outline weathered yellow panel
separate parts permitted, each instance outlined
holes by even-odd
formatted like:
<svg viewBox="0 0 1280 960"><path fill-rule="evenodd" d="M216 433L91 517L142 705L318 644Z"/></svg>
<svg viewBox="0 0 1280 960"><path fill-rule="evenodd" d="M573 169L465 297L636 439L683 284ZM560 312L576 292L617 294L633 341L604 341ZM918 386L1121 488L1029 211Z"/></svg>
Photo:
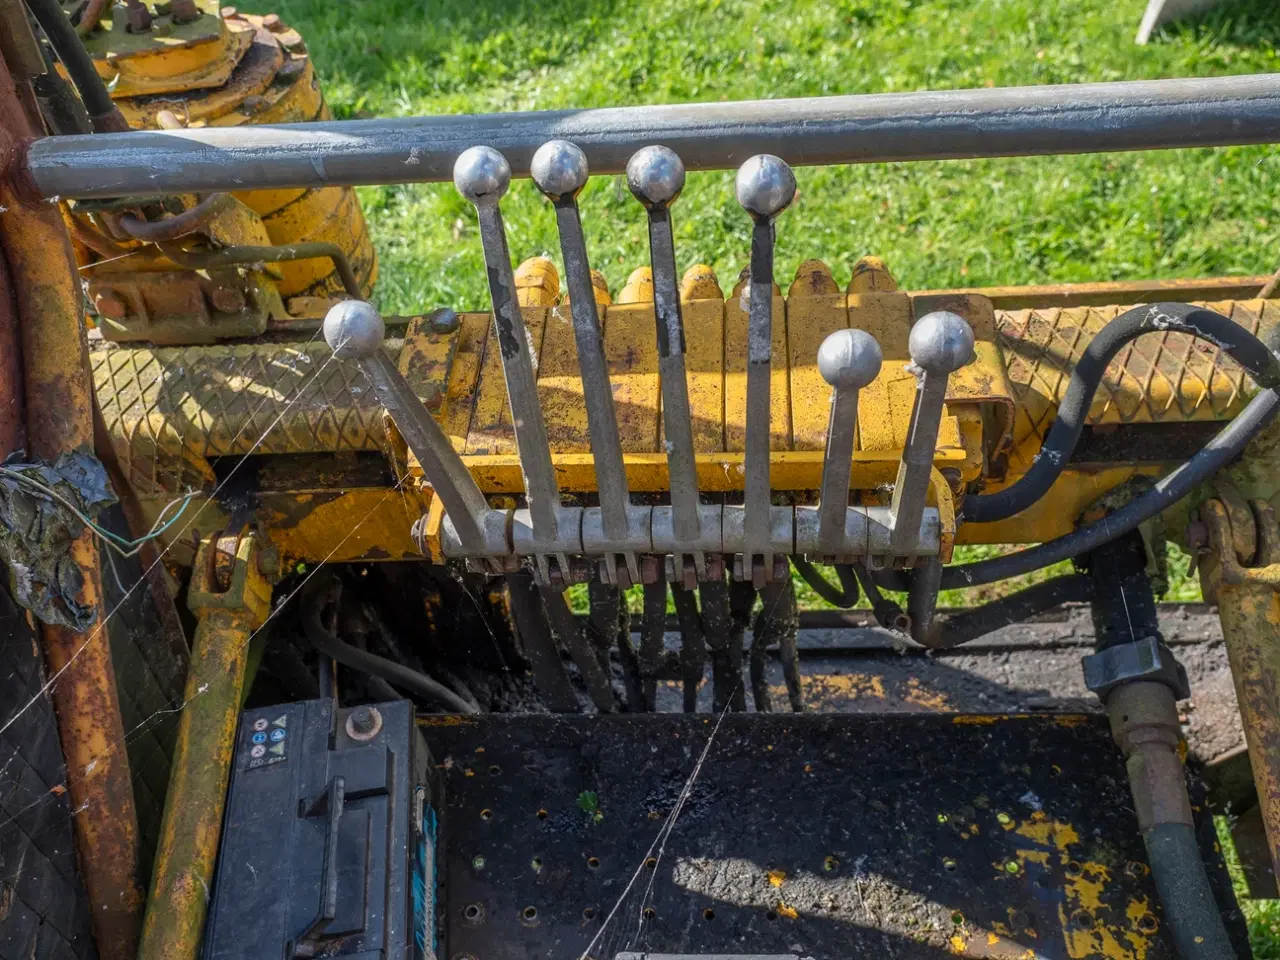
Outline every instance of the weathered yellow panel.
<svg viewBox="0 0 1280 960"><path fill-rule="evenodd" d="M624 453L652 453L658 449L660 409L660 387L657 362L656 323L651 302L613 304L605 308L605 355L609 368L621 443Z"/></svg>
<svg viewBox="0 0 1280 960"><path fill-rule="evenodd" d="M572 320L569 307L551 307L547 313L539 362L537 388L551 450L555 452L585 451L590 449L589 429Z"/></svg>
<svg viewBox="0 0 1280 960"><path fill-rule="evenodd" d="M724 333L724 300L701 299L683 302L682 309L686 338L686 376L692 420L694 453L714 453L724 449L724 374L723 355ZM660 425L660 441L665 443L665 425Z"/></svg>
<svg viewBox="0 0 1280 960"><path fill-rule="evenodd" d="M788 341L793 450L824 450L830 409L831 389L817 368L816 360L819 347L830 333L848 326L848 313L845 296L840 293L826 266L819 261L809 261L801 265L788 292L786 323Z"/></svg>
<svg viewBox="0 0 1280 960"><path fill-rule="evenodd" d="M442 426L459 453L464 453L479 384L479 377L487 341L487 332L490 325L490 314L467 313L459 315L459 327L456 335L456 346L446 394Z"/></svg>
<svg viewBox="0 0 1280 960"><path fill-rule="evenodd" d="M724 347L725 369L725 450L739 452L745 449L746 425L746 361L748 330L748 305L741 293L747 288L743 286L725 304L724 318L725 328ZM785 300L775 294L773 306L771 382L770 450L791 450L791 407L787 339L787 316Z"/></svg>
<svg viewBox="0 0 1280 960"><path fill-rule="evenodd" d="M516 445L496 329L491 322L481 368L479 386L467 439L466 455L486 455L516 453ZM541 349L541 341L548 309L540 308L523 308L524 321L528 335L530 348L536 361Z"/></svg>

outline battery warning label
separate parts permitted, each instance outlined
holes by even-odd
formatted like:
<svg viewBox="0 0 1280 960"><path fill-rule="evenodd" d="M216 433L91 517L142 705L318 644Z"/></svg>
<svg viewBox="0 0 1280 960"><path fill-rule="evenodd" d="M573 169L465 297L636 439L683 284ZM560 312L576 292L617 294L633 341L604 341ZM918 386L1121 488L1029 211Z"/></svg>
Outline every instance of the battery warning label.
<svg viewBox="0 0 1280 960"><path fill-rule="evenodd" d="M255 719L251 725L248 769L254 769L271 765L287 760L288 714L273 718L263 717Z"/></svg>

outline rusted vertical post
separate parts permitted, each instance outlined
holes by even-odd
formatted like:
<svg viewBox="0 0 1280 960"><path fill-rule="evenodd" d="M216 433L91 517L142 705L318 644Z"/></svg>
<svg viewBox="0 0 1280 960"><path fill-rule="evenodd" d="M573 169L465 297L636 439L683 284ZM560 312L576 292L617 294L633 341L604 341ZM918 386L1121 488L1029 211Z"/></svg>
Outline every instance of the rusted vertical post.
<svg viewBox="0 0 1280 960"><path fill-rule="evenodd" d="M72 546L71 557L83 572L83 586L76 601L99 612L96 624L84 635L63 627L42 626L42 638L50 671L59 677L52 690L66 766L81 870L92 910L92 922L99 956L106 960L133 960L143 905L138 876L138 827L115 679L103 618L98 547L87 530ZM35 457L53 459L66 450L93 452L92 397L75 262L57 206L36 198L11 176L21 139L36 134L18 88L6 69L0 69L0 169L6 174L0 181L0 244L8 266L19 328L25 392L28 451Z"/></svg>
<svg viewBox="0 0 1280 960"><path fill-rule="evenodd" d="M1280 531L1273 508L1264 500L1253 500L1242 516L1246 523L1232 522L1241 516L1225 498L1207 500L1200 510L1207 530L1210 552L1202 559L1200 574L1207 598L1216 601L1235 687L1260 808L1274 869L1280 877L1280 593ZM1252 548L1254 567L1244 567L1239 561L1237 540Z"/></svg>
<svg viewBox="0 0 1280 960"><path fill-rule="evenodd" d="M19 327L15 293L5 259L0 255L0 459L25 446L25 423Z"/></svg>

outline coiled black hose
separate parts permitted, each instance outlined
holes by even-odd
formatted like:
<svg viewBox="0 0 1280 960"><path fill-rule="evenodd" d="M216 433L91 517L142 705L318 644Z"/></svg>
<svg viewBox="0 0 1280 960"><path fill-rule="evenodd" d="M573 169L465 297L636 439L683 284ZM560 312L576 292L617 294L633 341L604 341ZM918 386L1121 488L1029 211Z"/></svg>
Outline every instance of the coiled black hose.
<svg viewBox="0 0 1280 960"><path fill-rule="evenodd" d="M1241 454L1251 439L1272 421L1280 408L1280 396L1275 389L1266 389L1256 395L1246 408L1194 456L1157 481L1151 489L1103 518L1056 539L1022 551L974 563L948 567L943 572L941 589L951 589L981 585L1018 576L1089 551L1135 529L1183 498L1197 486Z"/></svg>
<svg viewBox="0 0 1280 960"><path fill-rule="evenodd" d="M1093 398L1111 361L1126 344L1144 334L1155 332L1180 332L1210 341L1244 368L1261 388L1280 388L1280 362L1264 344L1243 327L1215 311L1182 303L1160 303L1134 307L1109 322L1091 341L1076 365L1048 436L1029 471L1009 488L990 494L965 498L961 518L968 522L987 522L1005 519L1022 512L1044 496L1062 472L1080 438Z"/></svg>
<svg viewBox="0 0 1280 960"><path fill-rule="evenodd" d="M792 565L801 578L825 601L836 607L847 609L854 607L860 598L860 591L857 578L851 566L846 564L833 565L841 585L838 588L825 578L814 565L798 555L791 558Z"/></svg>

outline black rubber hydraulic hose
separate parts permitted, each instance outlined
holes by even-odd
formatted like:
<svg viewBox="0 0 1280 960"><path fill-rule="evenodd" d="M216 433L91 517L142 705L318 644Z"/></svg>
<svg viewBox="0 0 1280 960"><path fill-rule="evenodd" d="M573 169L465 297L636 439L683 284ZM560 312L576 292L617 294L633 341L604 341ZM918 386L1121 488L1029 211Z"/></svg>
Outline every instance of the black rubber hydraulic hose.
<svg viewBox="0 0 1280 960"><path fill-rule="evenodd" d="M1241 454L1251 439L1272 421L1280 408L1280 396L1275 389L1269 388L1257 393L1244 410L1194 456L1157 481L1151 489L1103 518L1056 539L1019 552L974 563L949 567L943 570L941 589L949 589L980 585L1010 578L1080 555L1133 530L1186 496L1198 485Z"/></svg>
<svg viewBox="0 0 1280 960"><path fill-rule="evenodd" d="M1192 490L1242 453L1249 442L1272 421L1280 410L1280 396L1275 389L1266 389L1255 395L1246 408L1194 456L1157 481L1151 489L1100 520L1077 529L1061 537L1018 552L974 563L945 567L939 589L959 589L987 584L1019 576L1090 551L1131 531L1188 495ZM910 589L910 576L902 571L881 570L874 573L876 583L885 590L906 591Z"/></svg>
<svg viewBox="0 0 1280 960"><path fill-rule="evenodd" d="M1050 579L976 608L959 613L935 617L926 635L919 640L928 648L936 650L950 649L1067 603L1089 601L1094 593L1090 577L1077 574L1071 574Z"/></svg>
<svg viewBox="0 0 1280 960"><path fill-rule="evenodd" d="M846 564L833 565L840 582L839 587L835 586L820 573L813 564L805 560L802 556L796 555L791 558L792 565L803 580L811 588L824 600L833 606L845 609L853 608L861 597L857 578L851 566Z"/></svg>
<svg viewBox="0 0 1280 960"><path fill-rule="evenodd" d="M482 712L478 706L469 702L445 685L426 675L397 662L371 653L343 641L324 625L322 617L326 596L322 589L305 591L301 599L304 607L303 622L305 634L319 653L352 669L382 679L394 686L446 705L461 714L477 714Z"/></svg>
<svg viewBox="0 0 1280 960"><path fill-rule="evenodd" d="M1223 922L1221 913L1210 886L1194 828L1183 823L1157 823L1143 834L1152 875L1174 945L1175 955L1182 960L1227 960L1236 956Z"/></svg>
<svg viewBox="0 0 1280 960"><path fill-rule="evenodd" d="M1029 471L1010 487L988 495L966 497L961 513L965 522L991 522L1016 515L1040 500L1060 476L1079 440L1095 394L1111 361L1127 343L1144 334L1156 332L1177 332L1208 340L1241 365L1262 389L1280 387L1280 362L1260 340L1231 319L1208 309L1180 303L1159 303L1133 307L1112 320L1092 339L1074 369L1051 430Z"/></svg>
<svg viewBox="0 0 1280 960"><path fill-rule="evenodd" d="M85 106L95 133L124 132L129 129L122 115L112 99L90 56L63 9L57 0L26 0L27 5L61 61Z"/></svg>

